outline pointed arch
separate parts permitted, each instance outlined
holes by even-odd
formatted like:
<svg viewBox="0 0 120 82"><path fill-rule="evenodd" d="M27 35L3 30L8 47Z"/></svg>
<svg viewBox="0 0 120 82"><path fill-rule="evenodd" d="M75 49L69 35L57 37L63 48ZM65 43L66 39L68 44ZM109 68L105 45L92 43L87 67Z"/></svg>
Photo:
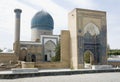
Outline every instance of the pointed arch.
<svg viewBox="0 0 120 82"><path fill-rule="evenodd" d="M85 60L85 56L89 56L86 58L90 59L88 60L91 65L93 64L94 60L94 54L91 52L93 51L87 50L84 52L84 62Z"/></svg>
<svg viewBox="0 0 120 82"><path fill-rule="evenodd" d="M55 49L56 45L52 40L48 40L44 45L44 53L45 51L44 56L45 59L43 60L51 61L51 58L55 56Z"/></svg>
<svg viewBox="0 0 120 82"><path fill-rule="evenodd" d="M90 33L92 36L97 35L101 34L100 33L99 29L95 24L90 22L91 23L87 23L89 24L85 25L83 32L83 35L87 34L85 33Z"/></svg>
<svg viewBox="0 0 120 82"><path fill-rule="evenodd" d="M48 40L45 44L45 45L48 44L52 44L56 46L56 45L52 40Z"/></svg>
<svg viewBox="0 0 120 82"><path fill-rule="evenodd" d="M28 53L27 48L21 48L20 53L19 59L22 61L26 60L25 59L25 57L27 54Z"/></svg>
<svg viewBox="0 0 120 82"><path fill-rule="evenodd" d="M31 60L32 62L36 62L36 55L34 54L31 55Z"/></svg>

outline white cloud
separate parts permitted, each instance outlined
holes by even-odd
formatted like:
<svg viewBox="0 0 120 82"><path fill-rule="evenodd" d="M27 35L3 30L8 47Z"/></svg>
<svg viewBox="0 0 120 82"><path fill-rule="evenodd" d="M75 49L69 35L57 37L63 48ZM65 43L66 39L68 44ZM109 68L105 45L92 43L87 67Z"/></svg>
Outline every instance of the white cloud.
<svg viewBox="0 0 120 82"><path fill-rule="evenodd" d="M88 9L92 8L93 9L97 7L97 5L92 1L94 0L74 0L76 1L72 0L66 0L69 2L68 5L70 3L75 5L75 7L80 8L90 8Z"/></svg>
<svg viewBox="0 0 120 82"><path fill-rule="evenodd" d="M23 10L23 12L21 18L22 18L21 25L21 37L22 35L21 40L22 40L30 39L30 24L31 18L35 12L35 10L25 5L20 3L15 0L9 0L11 1L5 0L1 0L0 5L0 38L1 36L0 41L0 48L5 48L3 47L12 48L11 44L12 45L14 41L14 36L15 20L15 15L14 10L15 8L19 8ZM23 36L27 36L26 38Z"/></svg>
<svg viewBox="0 0 120 82"><path fill-rule="evenodd" d="M114 15L112 10L106 10L109 9L107 6L108 4L111 8L115 9L117 8L113 8L109 3L105 4L104 5L105 1L103 2L104 6L101 6L103 5L98 3L101 1L89 0L67 0L65 1L66 2L68 2L63 4L67 6L65 6L64 6L61 4L59 4L59 0L56 4L54 1L55 0L1 0L0 3L0 37L0 48L6 47L11 48L12 48L12 44L14 41L14 37L15 17L14 10L15 8L19 8L23 11L21 15L22 15L21 18L21 40L30 40L31 36L31 19L35 13L43 9L50 13L54 19L55 24L55 28L54 30L55 34L59 34L61 29L67 29L68 14L71 10L72 9L77 7L80 8L85 8L94 10L97 9L101 9L106 11L108 11L107 17L108 27L108 41L111 47L114 48L120 48L119 45L120 38L119 37L119 30L120 32L119 25L119 20L120 22L119 14L115 15L117 14L115 12ZM65 7L71 7L69 8L63 8ZM63 0L61 0L62 3ZM70 5L68 6L66 5ZM118 9L117 11L119 11Z"/></svg>
<svg viewBox="0 0 120 82"><path fill-rule="evenodd" d="M31 28L30 30L31 24L31 19L35 13L42 9L46 10L47 11L53 16L55 23L55 33L60 33L60 30L68 28L67 27L67 11L61 7L57 5L53 2L49 0L21 0L22 1L18 0L13 0L7 1L9 0L2 0L0 4L0 13L1 11L0 15L1 19L0 17L0 29L1 27L0 33L1 31L0 37L3 37L0 40L0 44L3 49L3 47L12 48L11 44L14 42L14 31L15 23L15 19L14 15L15 17L14 10L15 8L19 8L22 9L21 20L21 40L30 40L31 34ZM5 35L7 37L7 41L3 36ZM27 2L31 3L32 5L27 4ZM9 45L5 43L7 43L12 43ZM35 8L37 5L37 9Z"/></svg>
<svg viewBox="0 0 120 82"><path fill-rule="evenodd" d="M28 5L32 8L35 8L36 10L36 6L40 8L38 9L37 7L37 10L39 10L43 9L50 13L52 16L54 20L55 28L54 30L55 34L59 34L60 32L60 30L65 29L67 29L67 17L68 11L66 10L62 7L53 2L51 1L53 0L22 0L24 4L25 3L27 5ZM29 4L33 4L31 6Z"/></svg>

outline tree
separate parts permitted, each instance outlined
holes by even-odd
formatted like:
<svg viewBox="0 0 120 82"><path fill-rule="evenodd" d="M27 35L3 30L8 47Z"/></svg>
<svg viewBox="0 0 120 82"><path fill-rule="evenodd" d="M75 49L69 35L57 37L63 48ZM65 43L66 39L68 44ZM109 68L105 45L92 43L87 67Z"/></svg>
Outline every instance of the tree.
<svg viewBox="0 0 120 82"><path fill-rule="evenodd" d="M55 54L56 54L53 58L52 56L52 61L57 62L55 61L60 61L60 53L61 55L60 51L61 51L60 47L60 43L58 43L55 49Z"/></svg>
<svg viewBox="0 0 120 82"><path fill-rule="evenodd" d="M108 43L107 45L107 49L109 52L110 48L110 45Z"/></svg>
<svg viewBox="0 0 120 82"><path fill-rule="evenodd" d="M84 59L85 63L90 63L90 52L86 52L84 55Z"/></svg>
<svg viewBox="0 0 120 82"><path fill-rule="evenodd" d="M0 53L1 52L4 50L0 49Z"/></svg>
<svg viewBox="0 0 120 82"><path fill-rule="evenodd" d="M111 45L107 44L107 54L111 53L110 52L110 46Z"/></svg>
<svg viewBox="0 0 120 82"><path fill-rule="evenodd" d="M120 55L120 49L113 49L109 50L108 56L109 55Z"/></svg>

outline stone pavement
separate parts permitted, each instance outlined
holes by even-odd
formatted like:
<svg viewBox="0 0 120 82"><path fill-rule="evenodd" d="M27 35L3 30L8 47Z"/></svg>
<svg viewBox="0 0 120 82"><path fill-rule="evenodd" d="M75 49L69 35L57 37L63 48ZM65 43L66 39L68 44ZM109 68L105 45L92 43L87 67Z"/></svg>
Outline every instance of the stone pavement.
<svg viewBox="0 0 120 82"><path fill-rule="evenodd" d="M33 72L29 73L28 72L26 73L22 72L18 73L12 73L12 71L1 71L0 74L0 79L11 79L26 78L41 77L50 76L54 76L52 77L57 76L63 76L67 75L65 76L69 75L67 76L74 75L79 75L77 74L81 75L86 74L90 74L99 73L97 74L102 73L120 73L120 68L115 69L117 68L114 68L110 69L106 69L102 70L104 69L99 70L85 69L74 70L68 69L48 69L50 70L44 69L45 70L42 69L40 70L36 73L37 72L33 73L35 72L31 73Z"/></svg>
<svg viewBox="0 0 120 82"><path fill-rule="evenodd" d="M86 74L71 75L54 76L42 76L38 77L26 78L12 79L0 79L0 82L120 82L120 72L115 72L113 73L100 73Z"/></svg>

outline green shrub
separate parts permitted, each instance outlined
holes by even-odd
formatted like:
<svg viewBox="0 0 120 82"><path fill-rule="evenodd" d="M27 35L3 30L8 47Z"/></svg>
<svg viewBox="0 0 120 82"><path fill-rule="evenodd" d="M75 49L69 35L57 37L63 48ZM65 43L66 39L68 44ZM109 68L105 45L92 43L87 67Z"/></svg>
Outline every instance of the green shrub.
<svg viewBox="0 0 120 82"><path fill-rule="evenodd" d="M85 55L84 53L84 59L85 63L90 63L90 53L88 51Z"/></svg>
<svg viewBox="0 0 120 82"><path fill-rule="evenodd" d="M51 61L52 60L53 62L60 61L60 53L61 55L60 51L61 49L60 48L60 44L57 44L56 48L55 49L55 54L57 54L53 57L52 57Z"/></svg>

